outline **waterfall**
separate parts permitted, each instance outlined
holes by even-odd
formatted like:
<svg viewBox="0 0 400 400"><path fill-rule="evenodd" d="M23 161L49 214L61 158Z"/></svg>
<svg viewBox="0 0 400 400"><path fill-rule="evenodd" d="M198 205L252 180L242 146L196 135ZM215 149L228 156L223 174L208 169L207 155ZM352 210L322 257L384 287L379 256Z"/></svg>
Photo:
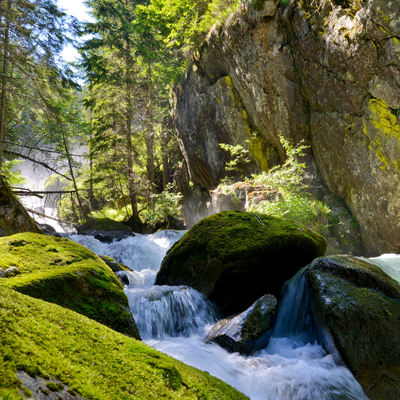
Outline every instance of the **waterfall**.
<svg viewBox="0 0 400 400"><path fill-rule="evenodd" d="M125 272L129 282L125 289L132 311L142 337L146 343L171 356L197 368L204 370L228 383L254 400L340 400L368 400L361 387L347 368L335 364L332 355L328 354L316 340L316 333L311 320L306 281L302 270L283 287L284 295L280 302L275 325L269 345L252 356L242 356L237 353L231 354L217 345L203 343L208 329L219 317L217 308L196 290L182 286L154 286L155 277L168 248L184 234L182 232L166 231L150 235L139 235L108 244L101 243L92 237L75 235L70 238L88 247L99 255L105 254L132 268L134 272Z"/></svg>

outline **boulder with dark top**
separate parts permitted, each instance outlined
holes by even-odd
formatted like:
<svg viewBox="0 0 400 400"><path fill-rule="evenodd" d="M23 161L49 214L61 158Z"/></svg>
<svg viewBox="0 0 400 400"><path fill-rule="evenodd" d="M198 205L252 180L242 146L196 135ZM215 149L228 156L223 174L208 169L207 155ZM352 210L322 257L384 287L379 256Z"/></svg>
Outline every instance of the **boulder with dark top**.
<svg viewBox="0 0 400 400"><path fill-rule="evenodd" d="M214 342L230 352L238 352L242 354L248 355L257 350L264 348L268 343L270 336L270 332L277 308L277 301L274 295L265 295L257 301L245 311L238 315L218 321L210 330L207 335L206 342Z"/></svg>
<svg viewBox="0 0 400 400"><path fill-rule="evenodd" d="M220 306L225 316L241 312L266 293L279 296L282 284L315 258L324 255L327 243L323 237L309 229L285 219L277 218L262 214L233 211L225 211L205 218L190 229L168 252L162 263L156 279L155 285L187 285L199 291Z"/></svg>
<svg viewBox="0 0 400 400"><path fill-rule="evenodd" d="M134 236L134 234L131 229L131 228L120 222L107 218L99 218L88 221L76 227L78 235L92 235L102 242L111 243L114 239L121 240L125 238L130 236Z"/></svg>
<svg viewBox="0 0 400 400"><path fill-rule="evenodd" d="M306 272L306 277L314 313L314 318L320 328L319 339L329 353L335 355L337 363L343 362L352 372L363 388L367 396L372 400L398 400L400 391L400 285L377 266L350 256L333 256L314 260Z"/></svg>

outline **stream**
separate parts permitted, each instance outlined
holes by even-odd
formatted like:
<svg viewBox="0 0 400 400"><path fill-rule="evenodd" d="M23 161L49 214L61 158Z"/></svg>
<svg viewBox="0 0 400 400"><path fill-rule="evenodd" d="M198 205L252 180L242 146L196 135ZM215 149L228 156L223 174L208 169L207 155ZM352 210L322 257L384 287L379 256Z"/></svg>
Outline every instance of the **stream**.
<svg viewBox="0 0 400 400"><path fill-rule="evenodd" d="M347 368L335 364L333 357L329 354L317 343L307 307L307 294L304 277L300 272L286 285L284 295L279 304L276 322L269 345L252 356L243 356L236 353L231 354L217 345L204 343L204 338L208 330L221 316L219 309L203 295L195 290L184 286L153 286L156 274L167 251L175 241L182 237L185 232L173 231L161 231L151 235L139 235L108 244L102 243L90 236L72 235L71 239L87 247L99 255L106 255L130 267L134 272L125 272L130 284L124 288L143 341L158 350L199 369L206 371L231 385L254 400L329 400L359 400L368 399L359 384ZM400 281L400 255L385 255L371 260L396 279Z"/></svg>

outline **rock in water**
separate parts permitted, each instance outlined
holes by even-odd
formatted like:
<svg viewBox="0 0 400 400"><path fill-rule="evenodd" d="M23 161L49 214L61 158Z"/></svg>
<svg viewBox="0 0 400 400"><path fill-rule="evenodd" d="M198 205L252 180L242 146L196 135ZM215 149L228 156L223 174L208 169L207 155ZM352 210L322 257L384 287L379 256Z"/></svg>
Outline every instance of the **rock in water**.
<svg viewBox="0 0 400 400"><path fill-rule="evenodd" d="M94 219L84 223L84 224L77 226L77 233L81 235L93 235L97 239L102 242L107 243L111 243L115 239L120 240L130 236L134 236L133 232L129 227L118 221L112 220L108 218L97 218L99 219Z"/></svg>
<svg viewBox="0 0 400 400"><path fill-rule="evenodd" d="M235 211L224 211L204 219L190 229L168 252L163 261L155 283L157 285L187 285L203 293L220 306L226 316L241 312L266 293L279 296L282 284L315 258L324 254L327 244L323 237L309 229L290 221L261 214Z"/></svg>
<svg viewBox="0 0 400 400"><path fill-rule="evenodd" d="M277 309L277 301L274 295L265 295L257 301L245 311L236 316L218 321L210 330L207 335L206 342L212 341L231 352L238 352L242 354L249 355L255 351L265 347L268 343L270 335L268 335L272 325Z"/></svg>
<svg viewBox="0 0 400 400"><path fill-rule="evenodd" d="M306 277L311 296L316 319L321 327L320 340L329 352L336 355L336 361L340 361L338 354L351 371L362 386L367 396L372 400L384 399L389 400L398 400L400 391L400 285L379 268L359 259L348 256L333 256L316 259L307 270Z"/></svg>
<svg viewBox="0 0 400 400"><path fill-rule="evenodd" d="M97 256L86 248L68 239L30 233L24 233L0 238L0 271L6 269L0 275L0 287L6 286L24 294L50 302L75 311L101 323L117 331L138 339L140 336L135 322L129 308L128 300L119 281L110 268ZM18 275L14 276L16 271Z"/></svg>

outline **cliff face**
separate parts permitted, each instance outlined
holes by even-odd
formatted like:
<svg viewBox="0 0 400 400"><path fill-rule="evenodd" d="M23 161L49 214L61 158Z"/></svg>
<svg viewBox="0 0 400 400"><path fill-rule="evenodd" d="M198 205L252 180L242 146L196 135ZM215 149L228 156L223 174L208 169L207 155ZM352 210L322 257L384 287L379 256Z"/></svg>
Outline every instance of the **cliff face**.
<svg viewBox="0 0 400 400"><path fill-rule="evenodd" d="M188 70L185 80L174 90L174 115L175 125L186 166L182 168L181 183L187 193L200 193L206 198L205 191L215 188L225 173L226 152L219 148L219 143L240 144L251 151L254 169L265 170L285 158L278 135L282 135L293 144L303 140L311 146L307 161L310 174L316 179L321 178L334 195L343 199L360 225L361 234L366 254L400 251L400 91L400 3L377 0L326 1L320 0L311 3L306 1L292 2L285 8L278 8L266 18L244 9L232 17L229 26L211 35L207 44L199 51Z"/></svg>

